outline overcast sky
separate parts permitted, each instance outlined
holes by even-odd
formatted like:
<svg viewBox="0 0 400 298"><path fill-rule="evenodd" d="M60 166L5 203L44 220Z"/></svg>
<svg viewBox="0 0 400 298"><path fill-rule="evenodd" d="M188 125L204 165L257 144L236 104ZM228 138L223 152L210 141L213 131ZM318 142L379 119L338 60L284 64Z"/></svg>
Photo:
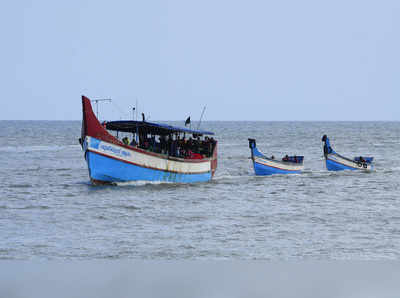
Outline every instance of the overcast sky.
<svg viewBox="0 0 400 298"><path fill-rule="evenodd" d="M24 1L3 1L0 7L1 58L0 73L1 87L0 120L18 119L47 120L81 120L81 94L92 98L112 98L114 103L104 103L99 106L101 117L110 120L130 117L130 110L138 99L139 107L154 120L183 120L190 114L194 120L199 119L203 106L207 105L205 120L399 120L400 100L400 1L337 0L239 1L230 0L174 1Z"/></svg>

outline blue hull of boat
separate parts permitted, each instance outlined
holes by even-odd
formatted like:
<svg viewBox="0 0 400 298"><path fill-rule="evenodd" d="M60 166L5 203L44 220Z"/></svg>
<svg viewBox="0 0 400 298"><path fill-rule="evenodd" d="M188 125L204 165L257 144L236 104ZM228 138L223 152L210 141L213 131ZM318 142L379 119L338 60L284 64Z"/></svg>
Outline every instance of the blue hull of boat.
<svg viewBox="0 0 400 298"><path fill-rule="evenodd" d="M328 171L335 171L352 170L359 170L356 168L350 167L333 161L331 160L326 160L326 167Z"/></svg>
<svg viewBox="0 0 400 298"><path fill-rule="evenodd" d="M275 168L260 164L256 162L253 162L255 174L258 175L264 176L268 175L281 174L299 174L302 172L300 171L291 171Z"/></svg>
<svg viewBox="0 0 400 298"><path fill-rule="evenodd" d="M198 174L186 174L176 173L146 168L127 163L92 152L88 151L86 153L86 159L89 170L89 174L92 179L107 182L116 182L139 181L159 181L181 183L205 182L211 180L212 176L210 172Z"/></svg>
<svg viewBox="0 0 400 298"><path fill-rule="evenodd" d="M349 170L354 171L358 170L365 171L372 171L375 167L372 165L373 157L361 156L355 157L354 159L350 159L340 155L333 150L330 144L329 138L325 134L322 138L324 145L323 150L325 158L326 167L328 171L338 171Z"/></svg>

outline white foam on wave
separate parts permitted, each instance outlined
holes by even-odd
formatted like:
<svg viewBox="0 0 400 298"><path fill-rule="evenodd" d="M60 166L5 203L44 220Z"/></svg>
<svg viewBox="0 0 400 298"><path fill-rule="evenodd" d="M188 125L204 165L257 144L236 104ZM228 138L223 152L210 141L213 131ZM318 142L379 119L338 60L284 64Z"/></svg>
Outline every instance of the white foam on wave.
<svg viewBox="0 0 400 298"><path fill-rule="evenodd" d="M228 174L224 175L214 176L212 180L211 181L227 180L240 179L244 177L250 177L252 176L247 174L245 175L231 175Z"/></svg>
<svg viewBox="0 0 400 298"><path fill-rule="evenodd" d="M173 182L167 181L153 181L140 180L136 181L120 182L118 182L114 183L118 186L136 186L153 185L157 185L170 184L168 185L174 184L178 184Z"/></svg>

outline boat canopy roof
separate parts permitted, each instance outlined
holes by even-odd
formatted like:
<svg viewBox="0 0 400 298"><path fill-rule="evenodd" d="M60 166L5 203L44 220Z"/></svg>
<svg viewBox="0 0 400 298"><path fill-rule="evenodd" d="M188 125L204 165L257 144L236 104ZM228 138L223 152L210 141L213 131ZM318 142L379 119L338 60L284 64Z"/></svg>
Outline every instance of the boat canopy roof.
<svg viewBox="0 0 400 298"><path fill-rule="evenodd" d="M214 133L206 131L198 130L193 130L181 127L172 126L167 124L162 123L158 123L143 121L122 120L120 121L114 121L106 122L106 129L114 131L118 131L135 133L137 130L141 133L145 132L156 135L168 135L174 133L186 133L196 135L214 135Z"/></svg>

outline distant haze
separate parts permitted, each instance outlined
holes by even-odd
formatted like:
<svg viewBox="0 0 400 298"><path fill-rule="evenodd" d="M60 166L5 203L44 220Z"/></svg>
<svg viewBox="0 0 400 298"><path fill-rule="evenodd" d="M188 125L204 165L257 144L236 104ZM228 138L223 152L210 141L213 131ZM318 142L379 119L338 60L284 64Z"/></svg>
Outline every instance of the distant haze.
<svg viewBox="0 0 400 298"><path fill-rule="evenodd" d="M131 109L138 99L140 112L144 111L153 120L183 120L190 115L194 121L199 119L203 106L207 106L203 120L399 120L400 78L400 1L342 1L235 1L231 0L209 1L4 1L0 14L1 54L0 79L1 83L0 120L81 120L81 94L93 98L113 98L113 103L99 104L101 118L108 119L132 118Z"/></svg>

